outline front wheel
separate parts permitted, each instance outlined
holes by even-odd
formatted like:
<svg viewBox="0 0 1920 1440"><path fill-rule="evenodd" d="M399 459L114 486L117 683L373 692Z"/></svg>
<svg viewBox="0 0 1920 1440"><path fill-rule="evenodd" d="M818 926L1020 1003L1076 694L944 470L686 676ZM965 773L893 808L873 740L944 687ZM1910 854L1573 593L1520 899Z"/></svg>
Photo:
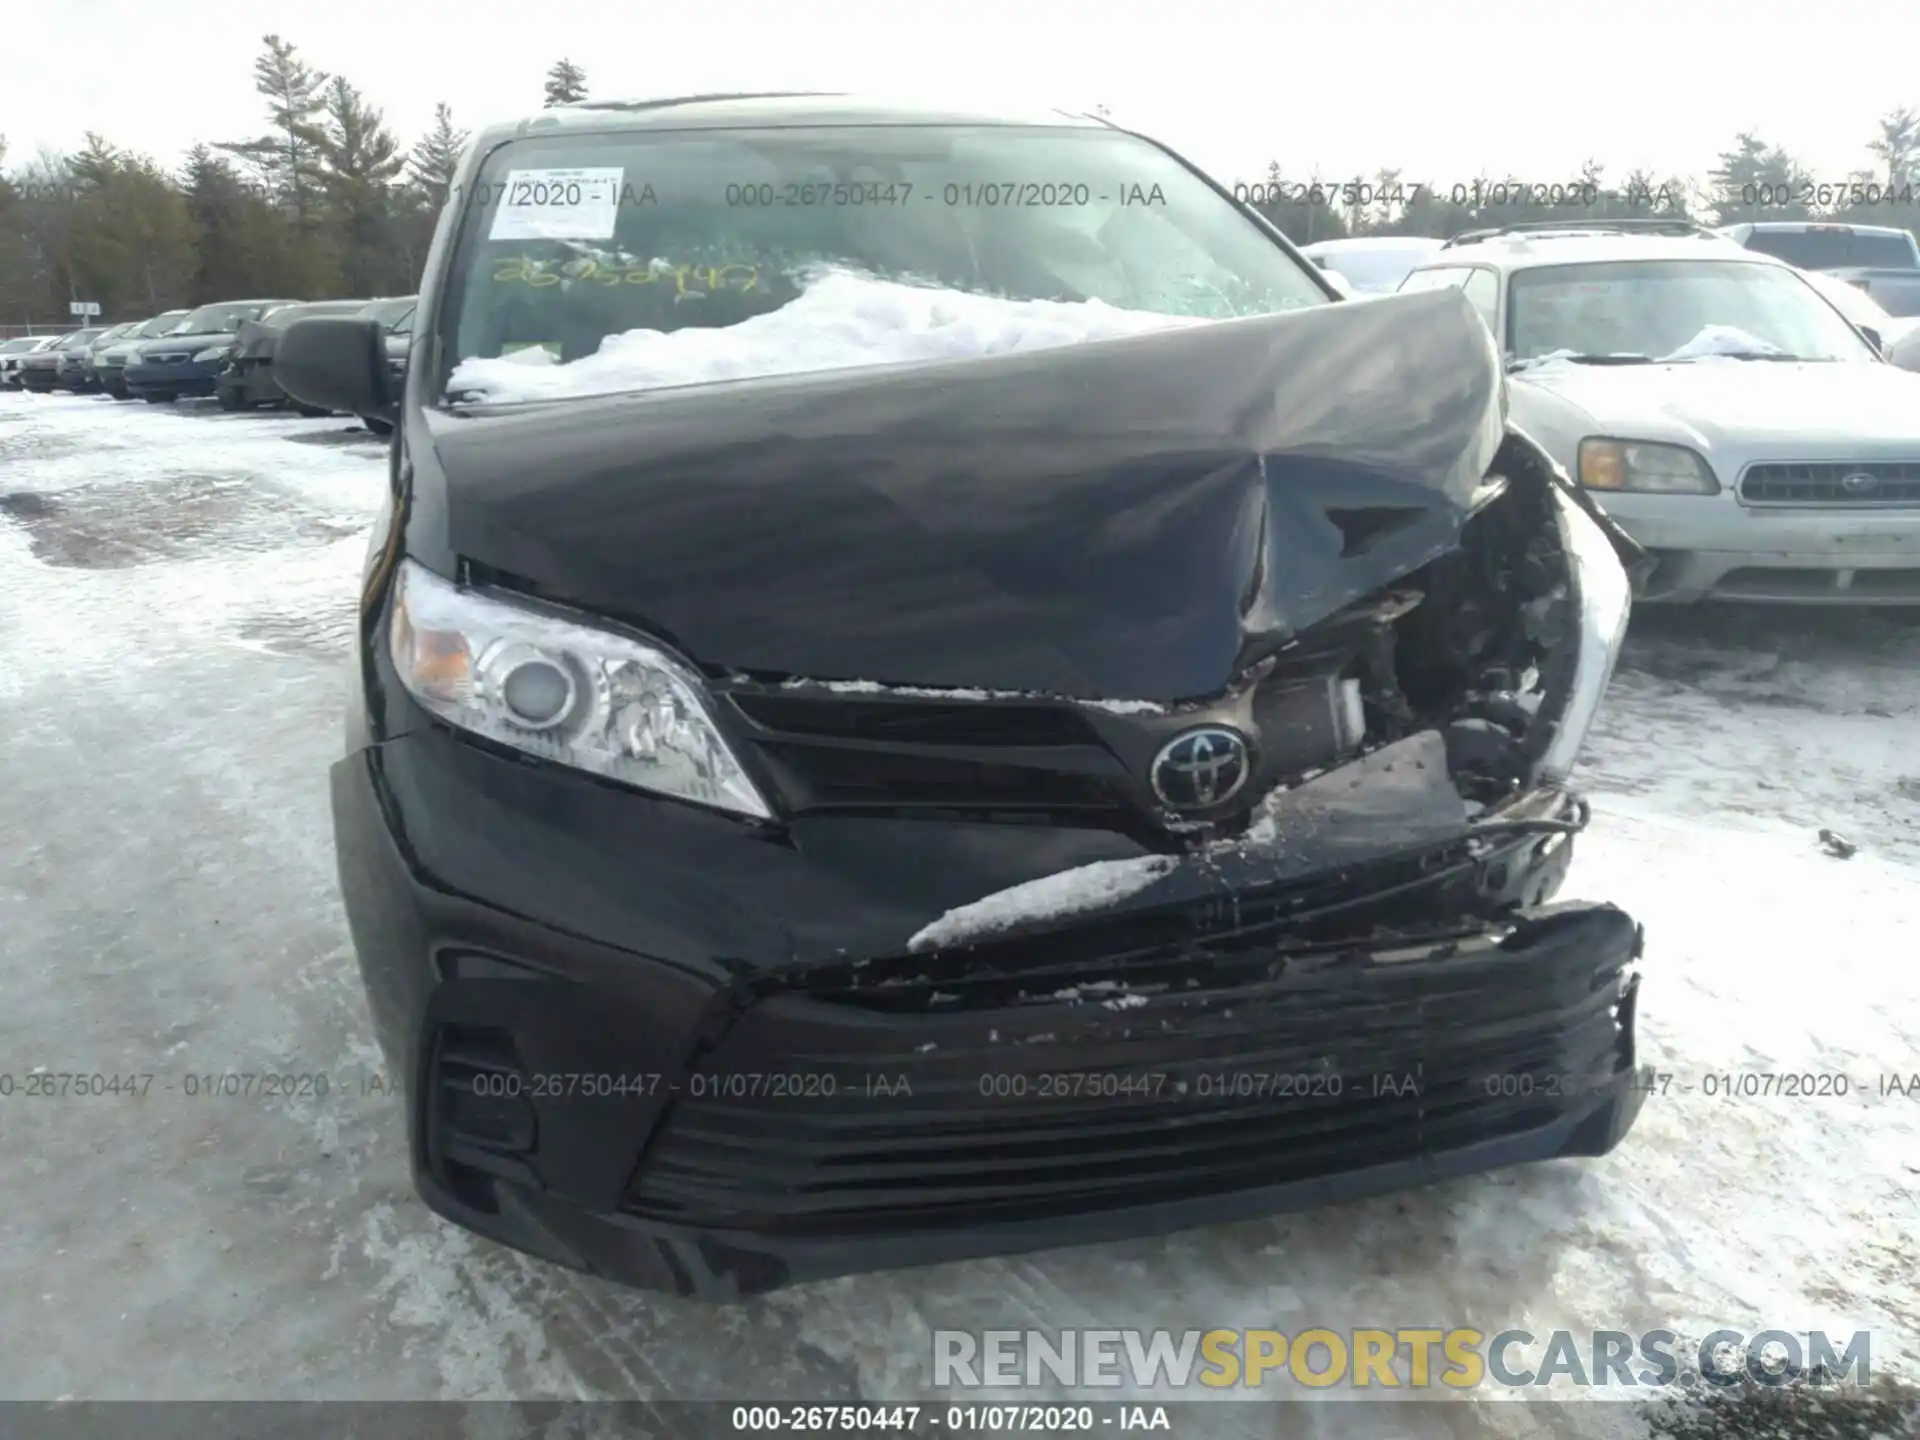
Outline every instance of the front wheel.
<svg viewBox="0 0 1920 1440"><path fill-rule="evenodd" d="M360 416L361 421L365 428L374 435L383 436L391 435L394 429L392 422L376 417Z"/></svg>
<svg viewBox="0 0 1920 1440"><path fill-rule="evenodd" d="M150 404L163 404L170 403L176 398L172 393L164 392L145 393L141 398Z"/></svg>
<svg viewBox="0 0 1920 1440"><path fill-rule="evenodd" d="M217 392L217 401L220 408L225 411L236 412L244 408L242 400L238 393L227 389L222 389Z"/></svg>

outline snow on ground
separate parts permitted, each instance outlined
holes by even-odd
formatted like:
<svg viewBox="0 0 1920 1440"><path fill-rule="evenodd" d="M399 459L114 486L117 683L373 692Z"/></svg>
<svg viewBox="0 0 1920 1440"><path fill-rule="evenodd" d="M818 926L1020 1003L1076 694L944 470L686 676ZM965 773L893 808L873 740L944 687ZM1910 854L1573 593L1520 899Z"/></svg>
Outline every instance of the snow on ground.
<svg viewBox="0 0 1920 1440"><path fill-rule="evenodd" d="M1120 309L1101 302L1015 301L833 270L823 272L781 309L722 328L685 328L669 332L641 329L607 337L595 354L564 364L527 363L530 350L495 359L468 358L453 370L449 387L501 403L631 391L674 385L883 364L964 359L1147 333L1201 322L1188 318Z"/></svg>
<svg viewBox="0 0 1920 1440"><path fill-rule="evenodd" d="M1566 893L1618 902L1647 924L1641 1058L1667 1078L1620 1149L1602 1160L1530 1167L1328 1210L1133 1242L845 1279L720 1309L620 1289L499 1250L432 1219L412 1196L394 1099L369 1083L381 1073L334 887L324 776L338 749L356 572L384 479L384 450L349 423L0 394L0 1070L154 1074L148 1098L0 1099L0 1331L32 1339L0 1353L0 1397L934 1399L930 1331L1105 1326L1408 1326L1871 1331L1875 1373L1914 1377L1920 1353L1920 1098L1879 1094L1879 1076L1920 1071L1920 620L1883 613L1641 612L1581 773L1596 805ZM1464 1411L1454 1434L1646 1434L1635 1406L1577 1404ZM330 1075L330 1093L294 1100L188 1098L180 1077L209 1070ZM1708 1096L1704 1076L1765 1071L1847 1076L1851 1093L1808 1098ZM1380 1434L1379 1413L1334 1404L1288 1414L1326 1434ZM1821 851L1822 826L1860 845L1848 861ZM1275 1433L1265 1409L1245 1413L1241 1434Z"/></svg>

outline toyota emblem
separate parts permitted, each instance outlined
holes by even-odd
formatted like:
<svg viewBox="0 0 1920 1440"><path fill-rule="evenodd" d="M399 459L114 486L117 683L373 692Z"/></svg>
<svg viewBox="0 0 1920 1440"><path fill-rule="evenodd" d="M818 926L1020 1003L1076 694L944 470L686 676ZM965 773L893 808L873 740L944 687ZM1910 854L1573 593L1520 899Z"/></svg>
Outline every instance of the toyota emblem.
<svg viewBox="0 0 1920 1440"><path fill-rule="evenodd" d="M1250 768L1247 742L1236 732L1220 727L1202 727L1183 732L1165 745L1155 757L1149 774L1153 791L1161 802L1175 811L1203 810L1222 803L1239 791L1248 779Z"/></svg>
<svg viewBox="0 0 1920 1440"><path fill-rule="evenodd" d="M1846 493L1857 494L1870 493L1878 488L1879 480L1877 476L1869 472L1851 472L1842 477L1840 483Z"/></svg>

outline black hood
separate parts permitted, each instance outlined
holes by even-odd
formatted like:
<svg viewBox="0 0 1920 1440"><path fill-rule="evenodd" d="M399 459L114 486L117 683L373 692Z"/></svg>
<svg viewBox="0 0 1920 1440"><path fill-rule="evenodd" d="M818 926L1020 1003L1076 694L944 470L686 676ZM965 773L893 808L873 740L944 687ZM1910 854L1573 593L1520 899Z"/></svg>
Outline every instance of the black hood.
<svg viewBox="0 0 1920 1440"><path fill-rule="evenodd" d="M1489 332L1462 296L1449 289L979 360L807 374L466 415L428 411L432 455L421 455L409 546L430 563L467 559L506 583L624 620L674 644L705 667L818 678L1166 701L1210 695L1287 638L1452 548L1504 432L1505 387Z"/></svg>

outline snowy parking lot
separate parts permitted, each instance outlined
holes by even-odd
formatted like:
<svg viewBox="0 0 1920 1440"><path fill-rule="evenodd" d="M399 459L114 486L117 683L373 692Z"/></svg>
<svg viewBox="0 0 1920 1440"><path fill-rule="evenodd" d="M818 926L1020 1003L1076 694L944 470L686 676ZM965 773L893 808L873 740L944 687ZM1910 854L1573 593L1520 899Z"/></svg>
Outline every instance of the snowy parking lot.
<svg viewBox="0 0 1920 1440"><path fill-rule="evenodd" d="M386 474L386 448L354 422L0 394L0 1080L0 1332L0 1394L8 1398L933 1398L930 1335L934 1328L1440 1326L1533 1330L1870 1332L1875 1377L1920 1374L1920 616L1891 612L1642 613L1582 769L1595 811L1565 896L1618 902L1647 926L1641 1057L1662 1079L1620 1150L1330 1210L1148 1241L842 1280L723 1309L627 1291L497 1249L436 1219L412 1196L396 1103L374 1044L335 888L324 774L339 750L354 585ZM1645 1433L1642 1410L1570 1399L1553 1411L1490 1405L1474 1424L1492 1433ZM143 1093L25 1094L32 1072L154 1077ZM200 1078L230 1072L327 1077L326 1094L230 1095ZM1750 1093L1778 1074L1824 1077L1815 1096ZM1825 827L1858 847L1844 859L1819 841Z"/></svg>

